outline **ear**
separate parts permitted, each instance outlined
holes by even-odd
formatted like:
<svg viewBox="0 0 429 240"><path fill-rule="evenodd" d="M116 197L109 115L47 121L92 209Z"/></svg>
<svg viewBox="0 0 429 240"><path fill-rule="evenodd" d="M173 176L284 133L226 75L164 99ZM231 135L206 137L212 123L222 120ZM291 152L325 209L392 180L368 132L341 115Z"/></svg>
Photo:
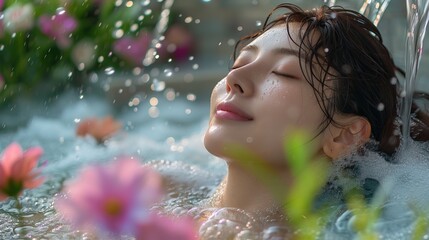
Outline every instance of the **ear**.
<svg viewBox="0 0 429 240"><path fill-rule="evenodd" d="M342 116L335 120L341 125L335 126L332 124L326 129L324 133L323 146L323 150L326 155L332 159L336 159L343 156L348 154L357 149L368 141L370 137L371 133L371 126L367 119L363 117L357 116Z"/></svg>

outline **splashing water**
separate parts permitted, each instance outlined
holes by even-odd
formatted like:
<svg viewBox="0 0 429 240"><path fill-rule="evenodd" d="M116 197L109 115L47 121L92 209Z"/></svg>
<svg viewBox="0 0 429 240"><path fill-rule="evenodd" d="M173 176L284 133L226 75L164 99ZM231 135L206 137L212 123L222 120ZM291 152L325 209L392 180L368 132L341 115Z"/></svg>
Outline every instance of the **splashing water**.
<svg viewBox="0 0 429 240"><path fill-rule="evenodd" d="M402 117L403 145L407 146L409 141L410 129L410 120L411 108L415 87L415 83L423 48L423 42L429 19L428 10L429 12L429 2L426 0L407 0L407 17L408 27L406 43L406 80L404 84L402 108Z"/></svg>
<svg viewBox="0 0 429 240"><path fill-rule="evenodd" d="M362 6L359 11L359 12L365 16L373 22L375 26L377 26L383 14L387 7L390 2L390 0L365 0Z"/></svg>
<svg viewBox="0 0 429 240"><path fill-rule="evenodd" d="M153 32L154 36L152 42L151 41L151 46L148 50L143 60L143 64L144 66L148 66L154 63L156 54L156 48L159 43L160 43L162 35L166 31L170 13L170 10L174 2L174 0L165 0L165 1L162 8L161 14L156 26Z"/></svg>
<svg viewBox="0 0 429 240"><path fill-rule="evenodd" d="M359 12L360 13L365 16L374 23L375 26L377 26L383 14L391 0L363 0L362 6L360 7ZM336 4L336 0L324 0L324 3L331 7L335 5Z"/></svg>
<svg viewBox="0 0 429 240"><path fill-rule="evenodd" d="M324 0L325 3L328 2L328 6L332 7L333 6L335 5L336 1L337 0Z"/></svg>

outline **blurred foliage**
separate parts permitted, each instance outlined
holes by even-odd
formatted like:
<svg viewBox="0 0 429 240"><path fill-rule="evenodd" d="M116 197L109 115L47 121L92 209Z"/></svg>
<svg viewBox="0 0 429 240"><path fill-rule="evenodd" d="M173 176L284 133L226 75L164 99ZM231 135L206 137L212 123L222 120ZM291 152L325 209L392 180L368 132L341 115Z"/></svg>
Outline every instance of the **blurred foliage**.
<svg viewBox="0 0 429 240"><path fill-rule="evenodd" d="M151 40L151 34L157 23L162 7L162 1L73 0L0 0L0 101L5 102L14 95L26 92L38 85L46 85L54 91L68 85L80 86L88 74L94 71L101 71L107 68L114 68L131 69L135 67L143 67L126 58L125 54L142 53L145 49L134 50L124 49L115 51L115 46L121 39L126 37L134 41L135 45L141 48L143 44L138 42L140 37L147 33L147 39L142 39L149 44ZM175 14L171 13L169 27Z"/></svg>

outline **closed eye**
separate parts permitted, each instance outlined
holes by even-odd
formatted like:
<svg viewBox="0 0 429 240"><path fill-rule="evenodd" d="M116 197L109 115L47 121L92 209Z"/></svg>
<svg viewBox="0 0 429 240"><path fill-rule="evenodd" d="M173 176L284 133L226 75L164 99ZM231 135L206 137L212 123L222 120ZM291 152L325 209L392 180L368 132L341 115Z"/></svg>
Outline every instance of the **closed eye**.
<svg viewBox="0 0 429 240"><path fill-rule="evenodd" d="M276 71L273 71L274 74L282 77L294 79L299 79L298 77L285 73L281 73Z"/></svg>

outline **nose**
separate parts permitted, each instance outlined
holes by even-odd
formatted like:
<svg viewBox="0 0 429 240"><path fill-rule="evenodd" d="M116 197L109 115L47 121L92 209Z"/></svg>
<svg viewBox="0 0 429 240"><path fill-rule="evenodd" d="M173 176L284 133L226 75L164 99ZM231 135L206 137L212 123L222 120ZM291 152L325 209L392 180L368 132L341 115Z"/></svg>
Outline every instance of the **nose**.
<svg viewBox="0 0 429 240"><path fill-rule="evenodd" d="M227 93L231 93L241 95L239 96L247 97L252 95L254 90L254 84L252 80L251 81L252 76L250 76L249 71L246 71L245 67L239 67L241 68L234 69L230 71L226 77L226 89Z"/></svg>

